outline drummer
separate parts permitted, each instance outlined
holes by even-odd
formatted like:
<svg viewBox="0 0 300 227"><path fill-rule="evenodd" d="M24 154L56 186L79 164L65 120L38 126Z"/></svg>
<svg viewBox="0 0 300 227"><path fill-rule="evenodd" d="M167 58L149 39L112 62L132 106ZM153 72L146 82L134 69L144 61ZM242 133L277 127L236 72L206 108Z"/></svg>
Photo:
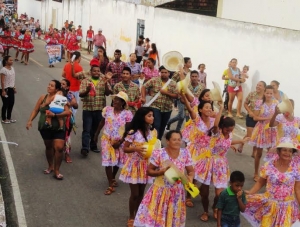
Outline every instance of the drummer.
<svg viewBox="0 0 300 227"><path fill-rule="evenodd" d="M123 138L125 139L124 146L124 153L130 153L131 155L127 157L127 160L121 171L120 178L122 181L129 184L131 193L129 200L129 218L127 226L133 226L134 219L138 208L143 198L144 193L147 183L152 183L151 178L147 176L147 169L148 161L144 155L146 150L142 145L149 144L155 144L157 139L157 131L153 128L154 118L154 114L152 109L148 107L142 107L138 109L132 121L128 128L127 126Z"/></svg>

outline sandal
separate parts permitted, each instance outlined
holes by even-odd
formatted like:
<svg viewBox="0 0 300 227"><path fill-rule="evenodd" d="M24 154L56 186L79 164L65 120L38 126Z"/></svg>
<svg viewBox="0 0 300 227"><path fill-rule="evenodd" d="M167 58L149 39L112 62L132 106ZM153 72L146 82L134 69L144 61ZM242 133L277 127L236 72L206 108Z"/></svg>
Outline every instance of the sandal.
<svg viewBox="0 0 300 227"><path fill-rule="evenodd" d="M192 208L193 206L194 208L194 205L191 199L186 199L185 205L188 207Z"/></svg>
<svg viewBox="0 0 300 227"><path fill-rule="evenodd" d="M65 154L65 162L68 163L72 163L72 161L69 154Z"/></svg>
<svg viewBox="0 0 300 227"><path fill-rule="evenodd" d="M205 212L201 215L200 219L201 221L206 222L208 221L209 217L208 213L206 212Z"/></svg>
<svg viewBox="0 0 300 227"><path fill-rule="evenodd" d="M243 119L243 116L241 115L236 115L237 118L242 119Z"/></svg>
<svg viewBox="0 0 300 227"><path fill-rule="evenodd" d="M115 191L113 187L108 187L104 193L106 195L111 195L114 191L115 193Z"/></svg>
<svg viewBox="0 0 300 227"><path fill-rule="evenodd" d="M118 184L116 180L114 178L112 181L112 187L118 187Z"/></svg>
<svg viewBox="0 0 300 227"><path fill-rule="evenodd" d="M57 180L63 180L63 175L61 174L56 175L52 176Z"/></svg>
<svg viewBox="0 0 300 227"><path fill-rule="evenodd" d="M253 179L256 183L259 179L259 176L258 175L254 175Z"/></svg>
<svg viewBox="0 0 300 227"><path fill-rule="evenodd" d="M127 226L128 227L134 227L134 219L128 219Z"/></svg>
<svg viewBox="0 0 300 227"><path fill-rule="evenodd" d="M217 208L213 208L213 215L214 219L218 220L217 219L218 208L217 210Z"/></svg>
<svg viewBox="0 0 300 227"><path fill-rule="evenodd" d="M242 153L243 149L243 146L245 145L239 145L238 149L236 150L240 153Z"/></svg>
<svg viewBox="0 0 300 227"><path fill-rule="evenodd" d="M49 174L53 172L53 169L47 169L43 171L45 175L46 174Z"/></svg>

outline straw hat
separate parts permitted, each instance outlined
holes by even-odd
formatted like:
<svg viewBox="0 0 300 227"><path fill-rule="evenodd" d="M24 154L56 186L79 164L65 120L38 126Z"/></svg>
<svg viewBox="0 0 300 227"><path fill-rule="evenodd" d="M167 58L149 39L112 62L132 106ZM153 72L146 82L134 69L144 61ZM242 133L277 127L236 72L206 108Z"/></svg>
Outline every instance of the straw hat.
<svg viewBox="0 0 300 227"><path fill-rule="evenodd" d="M126 103L127 105L128 100L128 96L125 92L121 91L117 94L116 95L112 95L112 97L118 97L124 100Z"/></svg>
<svg viewBox="0 0 300 227"><path fill-rule="evenodd" d="M281 103L276 106L279 108L279 109L281 113L286 114L286 113L293 114L294 109L293 108L291 101L288 99L284 99Z"/></svg>
<svg viewBox="0 0 300 227"><path fill-rule="evenodd" d="M210 94L212 102L213 101L223 101L222 98L222 92L220 87L218 83L214 81L213 82L214 88L210 90Z"/></svg>
<svg viewBox="0 0 300 227"><path fill-rule="evenodd" d="M179 93L188 94L190 95L188 96L193 96L192 92L189 90L188 86L190 83L190 72L186 75L185 79L178 82L177 83L177 90Z"/></svg>
<svg viewBox="0 0 300 227"><path fill-rule="evenodd" d="M164 67L168 70L173 72L178 71L178 67L179 65L183 65L184 61L184 59L182 55L177 51L170 51L163 56L162 60Z"/></svg>
<svg viewBox="0 0 300 227"><path fill-rule="evenodd" d="M279 143L276 148L289 148L297 150L299 149L294 145L294 143L291 138L286 137L282 137L282 139L281 137Z"/></svg>

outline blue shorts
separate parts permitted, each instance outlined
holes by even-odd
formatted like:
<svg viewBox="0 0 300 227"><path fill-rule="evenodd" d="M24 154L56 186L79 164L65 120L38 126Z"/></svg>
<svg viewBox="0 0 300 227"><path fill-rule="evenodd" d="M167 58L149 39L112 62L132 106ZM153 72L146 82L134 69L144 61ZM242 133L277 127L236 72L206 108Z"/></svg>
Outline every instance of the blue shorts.
<svg viewBox="0 0 300 227"><path fill-rule="evenodd" d="M240 218L239 216L235 216L231 215L222 214L221 219L221 226L224 227L240 227Z"/></svg>
<svg viewBox="0 0 300 227"><path fill-rule="evenodd" d="M254 128L257 122L258 121L254 121L254 119L248 115L246 117L246 127Z"/></svg>

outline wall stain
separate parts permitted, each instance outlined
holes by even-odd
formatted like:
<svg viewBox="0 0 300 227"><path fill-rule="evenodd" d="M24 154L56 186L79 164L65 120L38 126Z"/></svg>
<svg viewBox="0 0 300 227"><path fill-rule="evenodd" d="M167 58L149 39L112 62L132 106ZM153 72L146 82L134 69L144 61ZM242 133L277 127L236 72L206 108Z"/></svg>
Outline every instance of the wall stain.
<svg viewBox="0 0 300 227"><path fill-rule="evenodd" d="M123 29L122 31L121 29L120 39L121 41L130 42L131 42L131 38L124 35Z"/></svg>

